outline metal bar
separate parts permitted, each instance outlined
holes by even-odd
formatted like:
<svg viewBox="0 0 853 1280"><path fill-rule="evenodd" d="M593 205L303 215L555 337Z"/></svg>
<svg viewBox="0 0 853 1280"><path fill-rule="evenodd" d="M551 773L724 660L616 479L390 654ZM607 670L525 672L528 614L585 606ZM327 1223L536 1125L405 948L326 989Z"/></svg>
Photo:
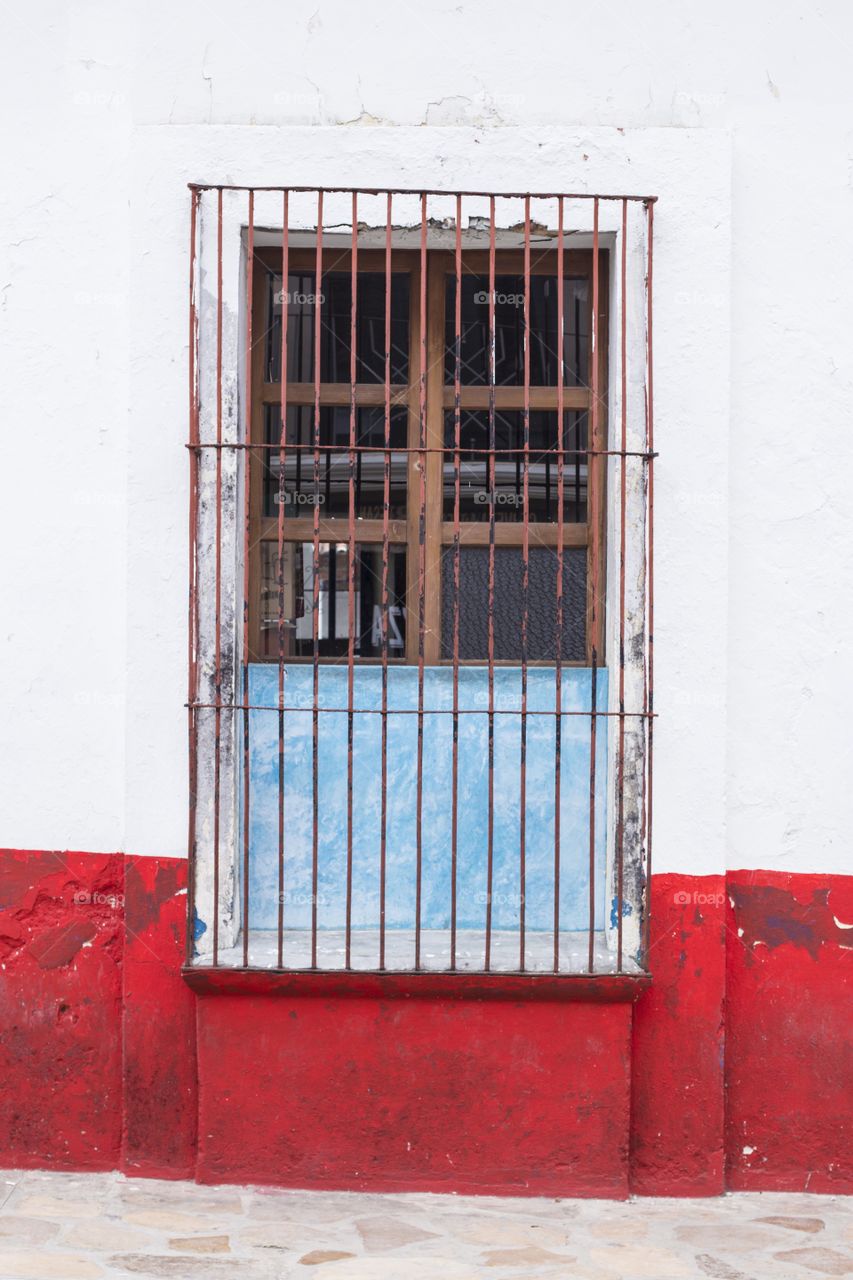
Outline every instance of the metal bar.
<svg viewBox="0 0 853 1280"><path fill-rule="evenodd" d="M354 191L352 198L350 357L351 401L350 405L348 495L348 638L347 661L347 820L345 950L345 968L351 969L352 892L353 878L353 763L354 741L354 676L355 642L356 547L355 534L356 406L355 391L357 368L357 249L358 223L357 195ZM336 584L330 583L330 591L336 592Z"/></svg>
<svg viewBox="0 0 853 1280"><path fill-rule="evenodd" d="M197 746L196 717L192 703L197 694L197 619L198 597L197 554L198 493L198 470L199 456L196 446L199 433L199 407L197 350L198 334L198 315L196 297L196 247L200 196L198 192L192 192L191 205L189 295L189 338L188 369L189 373L190 487L188 543L189 569L188 614L188 779L189 801L188 824L188 925L186 943L186 963L190 964L193 957L196 857L197 781Z"/></svg>
<svg viewBox="0 0 853 1280"><path fill-rule="evenodd" d="M657 202L658 196L616 193L592 195L588 192L550 192L514 191L491 192L458 190L411 188L372 188L364 187L354 188L328 186L323 189L327 194L351 194L354 190L363 195L377 195L459 196L488 199L497 197L505 199L549 199L611 201L627 200L650 205ZM191 182L186 185L191 190L204 191L219 190L248 191L248 187L234 184L199 183ZM293 193L304 193L313 194L319 189L315 186L289 186L288 190ZM285 188L281 186L256 186L250 189L256 192L282 192Z"/></svg>
<svg viewBox="0 0 853 1280"><path fill-rule="evenodd" d="M392 194L387 195L386 218L385 265L385 314L384 442L381 612L382 637L381 714L381 795L380 828L380 916L379 969L385 968L385 927L386 905L388 720L388 626L389 592L388 588L391 456L391 360L392 220Z"/></svg>
<svg viewBox="0 0 853 1280"><path fill-rule="evenodd" d="M319 813L319 539L320 433L321 339L323 224L323 189L317 191L318 200L315 281L314 377L313 522L312 634L313 680L312 751L312 840L311 969L317 968Z"/></svg>
<svg viewBox="0 0 853 1280"><path fill-rule="evenodd" d="M244 475L244 503L243 608L242 678L243 687L243 905L242 920L243 942L243 966L248 968L250 918L249 914L250 830L250 740L249 717L249 593L251 533L251 447L245 452ZM247 288L245 399L245 429L246 443L251 445L252 425L252 328L254 253L254 192L250 190L248 199L247 258Z"/></svg>
<svg viewBox="0 0 853 1280"><path fill-rule="evenodd" d="M559 973L560 961L561 798L562 716L562 659L563 637L563 548L564 492L564 412L563 406L565 330L563 199L559 198L558 203L557 269L557 324L558 346L557 375L557 508L557 522L558 526L556 583L555 636L555 753L554 788L555 819L554 828L554 944L553 968L555 973Z"/></svg>
<svg viewBox="0 0 853 1280"><path fill-rule="evenodd" d="M462 196L456 196L456 237L454 261L455 273L454 340L454 493L453 526L454 586L452 703L453 707L452 746L451 873L451 914L450 969L456 969L458 849L458 815L459 697L460 568L461 547L460 536L461 471L461 335L462 251L461 231L462 217ZM442 469L442 507L443 503L443 473Z"/></svg>
<svg viewBox="0 0 853 1280"><path fill-rule="evenodd" d="M488 779L487 849L487 890L484 969L489 972L491 955L492 901L494 846L494 616L495 590L495 425L496 404L495 383L495 268L496 252L495 197L491 196L489 206L489 302L488 306L489 340L488 372L489 376L489 441L488 464L489 504L489 548L487 617L488 635Z"/></svg>
<svg viewBox="0 0 853 1280"><path fill-rule="evenodd" d="M526 860L526 799L528 667L529 579L529 518L530 414L530 197L525 199L524 220L524 261L523 354L524 403L522 415L523 433L523 506L521 667L520 775L519 858L519 969L523 972L525 965L525 930Z"/></svg>
<svg viewBox="0 0 853 1280"><path fill-rule="evenodd" d="M587 498L589 509L591 577L589 618L591 657L589 823L589 922L588 967L590 973L594 972L595 918L595 844L596 824L595 817L596 783L597 690L598 566L599 545L598 530L598 477L591 459L587 465ZM599 382L598 378L599 268L599 207L597 197L593 203L592 313L590 349L591 368L591 442L594 446L598 440Z"/></svg>
<svg viewBox="0 0 853 1280"><path fill-rule="evenodd" d="M656 452L642 450L596 449L588 448L563 449L564 457L632 457L647 460L659 456ZM445 453L445 447L427 445L422 449L418 446L393 445L393 454L415 454ZM186 448L237 450L248 448L243 442L200 442L194 446L187 445ZM384 453L385 449L384 445L356 445L353 450L357 453ZM294 455L300 452L313 452L313 443L290 443L289 448ZM254 454L263 450L278 450L278 443L265 444L252 442L251 449ZM497 448L493 451L496 457L510 456L514 459L518 453L518 449L513 447L503 449ZM479 449L470 448L461 450L466 455L479 455ZM540 450L541 457L547 457L551 451ZM349 446L343 452L349 452Z"/></svg>
<svg viewBox="0 0 853 1280"><path fill-rule="evenodd" d="M563 707L559 713L561 717L572 716L589 718L589 709L575 710ZM528 708L527 717L540 716L556 717L558 713L554 710ZM626 718L645 720L657 717L646 711L625 711ZM502 715L521 716L521 706L512 708L495 708L493 714L497 716ZM249 703L249 710L272 712L278 710L277 705ZM194 701L184 705L196 709L212 709L216 706L215 702ZM311 706L292 704L282 708L288 712L298 712L304 714L311 711ZM387 714L400 715L419 715L417 708L396 708ZM333 713L348 714L348 706L325 707L321 709L324 715ZM453 716L452 706L444 708L433 707L428 714ZM484 712L480 709L460 707L457 714L483 716ZM598 719L605 717L620 718L620 711L599 710L595 713ZM222 703L222 710L243 710L243 701L236 703ZM357 715L382 714L379 708L358 708ZM516 664L509 662L503 665L511 666ZM478 660L472 665L480 665Z"/></svg>
<svg viewBox="0 0 853 1280"><path fill-rule="evenodd" d="M212 930L213 964L218 965L219 929L221 804L221 724L222 690L221 623L222 533L222 450L216 450L215 511L216 532L215 536L214 645L215 716L214 733L213 895L214 899ZM223 278L223 193L217 192L217 296L216 419L217 443L222 443Z"/></svg>
<svg viewBox="0 0 853 1280"><path fill-rule="evenodd" d="M418 712L417 735L416 895L415 952L415 969L420 970L423 835L422 830L423 800L423 749L424 703L426 553L426 401L427 355L427 200L425 193L421 198L420 293L419 463L418 583Z"/></svg>
<svg viewBox="0 0 853 1280"><path fill-rule="evenodd" d="M617 813L615 846L617 879L617 968L621 973L623 961L624 840L625 692L625 607L626 585L626 508L627 504L626 467L624 457L620 464L619 525L620 529L619 582L619 714L616 772L617 800ZM621 446L624 451L627 446L627 321L626 298L627 270L627 202L623 201L622 212L622 233L620 283L620 388L621 410Z"/></svg>
<svg viewBox="0 0 853 1280"><path fill-rule="evenodd" d="M286 190L283 195L281 333L280 371L281 395L277 540L278 566L278 692L279 696L278 735L278 904L277 931L278 961L280 969L283 963L284 913L284 712L285 602L284 579L284 538L285 478L287 434L287 389L288 383L287 350L289 300L289 194Z"/></svg>
<svg viewBox="0 0 853 1280"><path fill-rule="evenodd" d="M647 284L647 447L651 455L648 467L648 623L647 660L648 680L646 705L648 732L647 761L647 805L646 837L647 841L646 896L644 919L644 965L648 968L652 862L653 758L654 676L654 473L653 463L654 433L653 369L653 313L652 309L653 287L653 203L649 202L647 209L647 235L648 239Z"/></svg>

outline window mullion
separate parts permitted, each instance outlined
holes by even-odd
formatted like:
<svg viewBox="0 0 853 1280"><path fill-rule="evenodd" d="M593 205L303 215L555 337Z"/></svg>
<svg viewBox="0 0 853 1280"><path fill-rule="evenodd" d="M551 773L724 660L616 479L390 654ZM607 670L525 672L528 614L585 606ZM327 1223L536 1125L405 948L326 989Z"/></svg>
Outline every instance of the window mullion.
<svg viewBox="0 0 853 1280"><path fill-rule="evenodd" d="M427 446L430 451L426 456L426 602L425 659L428 664L438 663L441 655L441 560L442 552L444 412L443 405L445 339L444 303L446 282L446 258L434 254L429 266L427 308Z"/></svg>
<svg viewBox="0 0 853 1280"><path fill-rule="evenodd" d="M418 664L418 631L417 620L419 539L418 518L419 514L418 501L420 482L418 467L418 448L420 427L419 408L420 332L420 261L412 264L410 283L409 329L409 382L408 393L406 518L407 522L406 592L405 601L406 623L406 663Z"/></svg>

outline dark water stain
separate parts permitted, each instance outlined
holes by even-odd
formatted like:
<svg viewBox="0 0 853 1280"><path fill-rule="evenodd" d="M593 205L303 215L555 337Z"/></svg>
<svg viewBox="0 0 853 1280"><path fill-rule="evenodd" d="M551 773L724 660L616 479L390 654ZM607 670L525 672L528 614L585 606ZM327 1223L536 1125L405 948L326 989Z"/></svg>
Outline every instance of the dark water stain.
<svg viewBox="0 0 853 1280"><path fill-rule="evenodd" d="M825 942L848 947L853 946L853 931L839 928L829 906L829 887L815 889L809 902L799 902L790 891L779 887L763 885L729 884L729 892L733 901L738 928L742 931L742 941L749 947L761 942L771 950L786 943L806 950L813 959L817 959L820 948Z"/></svg>

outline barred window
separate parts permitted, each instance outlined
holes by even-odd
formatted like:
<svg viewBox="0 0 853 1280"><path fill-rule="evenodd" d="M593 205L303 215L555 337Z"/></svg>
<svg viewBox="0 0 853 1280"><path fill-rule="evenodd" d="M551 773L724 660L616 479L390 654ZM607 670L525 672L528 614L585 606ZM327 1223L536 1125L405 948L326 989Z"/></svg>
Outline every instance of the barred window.
<svg viewBox="0 0 853 1280"><path fill-rule="evenodd" d="M629 197L497 197L454 193L257 191L193 188L191 356L192 541L190 714L193 898L188 958L196 967L245 969L638 974L643 961L644 867L650 850L651 682L651 484L650 285L652 200Z"/></svg>

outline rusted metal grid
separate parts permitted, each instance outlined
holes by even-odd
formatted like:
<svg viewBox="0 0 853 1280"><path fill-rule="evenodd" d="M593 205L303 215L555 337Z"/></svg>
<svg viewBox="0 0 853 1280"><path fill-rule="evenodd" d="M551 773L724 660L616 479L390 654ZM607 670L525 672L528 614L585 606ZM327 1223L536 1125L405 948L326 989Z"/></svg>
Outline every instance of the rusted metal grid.
<svg viewBox="0 0 853 1280"><path fill-rule="evenodd" d="M652 855L654 446L652 352L653 196L329 190L191 184L189 355L190 436L188 737L190 878L187 966L198 959L196 893L202 869L211 882L204 967L251 967L250 716L259 710L278 717L278 915L272 969L286 971L284 902L288 870L288 831L285 795L285 719L305 707L286 705L287 629L284 552L288 542L307 541L305 524L286 514L285 479L289 457L300 453L309 465L314 498L311 521L312 819L310 970L322 968L318 900L320 718L340 714L347 719L346 858L343 970L353 968L354 727L358 716L380 716L379 912L375 969L385 972L389 718L414 714L417 738L414 972L422 972L424 722L430 716L451 716L449 930L449 972L457 972L457 897L460 719L469 714L488 719L487 887L481 972L492 971L492 902L495 836L495 722L502 715L517 716L520 726L518 856L520 899L516 973L529 973L525 909L528 722L534 715L554 718L554 909L549 972L561 975L561 736L566 716L589 720L589 874L586 973L596 973L596 760L609 743L613 757L611 869L613 896L610 973L640 973L647 965L649 919L643 888L649 882ZM460 566L465 522L461 514L463 448L462 285L466 269L465 204L488 204L488 227L478 226L488 264L488 447L484 449L489 491L494 496L498 461L509 454L520 470L521 560L520 704L510 711L495 704L496 501L488 511L487 709L476 711L460 706ZM329 450L321 438L324 251L324 198L349 199L350 341L348 441L337 449L346 456L347 511L344 522L347 565L346 705L320 707L320 546L329 540L320 518L321 464ZM530 587L531 361L531 243L544 229L531 218L531 202L550 202L554 214L548 246L555 262L557 323L556 435L551 458L556 474L554 710L528 707ZM278 268L285 291L294 234L303 252L310 235L318 300L314 308L312 439L288 440L288 305L280 306L280 433L273 443L252 435L255 348L266 336L255 333L256 200L279 200ZM501 450L496 442L496 282L500 235L496 206L502 199L522 202L524 220L513 227L523 264L523 371L520 448ZM363 457L382 459L380 707L356 709L356 553L360 538L356 491ZM252 470L277 458L277 703L261 705L250 698L252 559L258 538ZM384 275L384 379L377 403L385 416L383 443L366 445L358 439L358 295L361 196L381 199L385 226L370 225L373 260L381 253ZM428 486L437 468L453 463L452 536L445 551L452 559L453 599L450 708L425 706L428 596L439 588L427 562ZM392 444L392 299L396 200L418 201L419 224L403 224L419 258L417 373L408 369L418 438ZM588 711L562 706L566 487L586 463L587 657L592 688ZM430 377L427 342L433 200L454 208L441 227L453 240L452 439L436 443L426 430ZM416 531L406 614L417 629L406 650L417 671L418 709L389 708L389 640L392 454L406 457L408 522ZM591 246L587 438L567 447L563 424L568 395L564 361L566 256L579 231L565 222L567 208L585 208ZM242 367L239 411L225 330L226 200L240 202ZM626 572L633 542L640 540L642 649L626 643ZM603 427L610 397L601 385L602 261L617 323L609 336L609 389L618 390L618 415ZM595 686L603 664L605 599L619 614L611 635L609 668L617 686L607 710L599 709ZM633 309L628 276L629 224L642 239L642 299ZM642 424L630 423L629 346L642 351ZM630 907L643 922L629 957L623 940L627 864L633 866ZM293 229L292 197L315 200L314 227ZM626 765L626 735L639 725L639 782ZM626 703L626 675L640 669L641 699ZM222 542L243 524L236 568ZM205 289L200 287L202 213L208 233ZM224 946L220 916L223 898L232 901ZM223 591L237 595L234 611L223 620ZM243 425L239 435L225 426L233 412ZM617 212L602 237L601 212ZM609 527L607 555L600 543ZM208 783L200 788L200 762Z"/></svg>

